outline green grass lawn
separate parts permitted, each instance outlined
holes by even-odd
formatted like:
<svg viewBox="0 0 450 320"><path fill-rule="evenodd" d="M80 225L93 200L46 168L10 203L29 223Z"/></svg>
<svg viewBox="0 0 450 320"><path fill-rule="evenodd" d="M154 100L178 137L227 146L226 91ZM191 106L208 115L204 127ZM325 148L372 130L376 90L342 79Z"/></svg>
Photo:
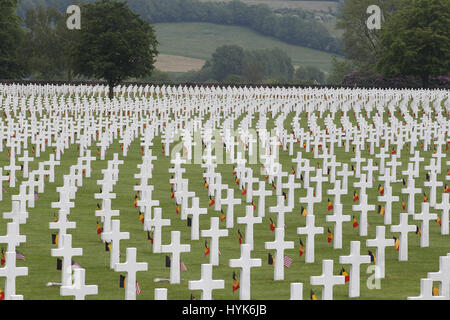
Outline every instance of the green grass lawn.
<svg viewBox="0 0 450 320"><path fill-rule="evenodd" d="M169 278L169 269L164 266L165 254L154 254L133 204L135 193L132 188L139 182L133 177L142 161L138 138L132 143L124 164L120 165L119 179L114 188L117 198L112 200L112 209L120 210L121 231L130 232L130 239L120 241L122 263L126 260L125 253L127 247L137 247L138 262L148 262L148 271L136 273L142 291L137 300L154 299L154 288L168 287L168 299L189 299L191 292L199 300L201 292L188 290L188 280L200 280L200 264L209 262L209 256L204 256L204 237L196 241L190 241L190 229L175 211L175 200L170 198L169 158L162 155L160 137L155 137L153 152L158 158L154 163L153 178L148 182L155 187L152 198L160 201L163 217L171 219L171 227L163 227L162 244L170 243L170 230L181 230L181 243L191 244L191 251L180 256L188 270L181 271L181 284L153 283L154 278ZM289 269L285 268L285 281L273 281L273 267L267 264L267 252L275 253L264 248L265 242L274 240L274 234L269 227L270 216L276 224L276 214L267 211L262 223L255 225L254 234L255 245L251 256L262 260L262 267L251 269L251 299L290 299L290 282L302 282L304 286L304 299L309 299L310 285L310 276L322 274L322 259L333 259L335 275L344 267L349 271L349 265L339 265L339 256L350 254L350 241L361 240L361 253L368 253L364 240L375 238L375 227L383 224L383 217L375 211L368 214L369 230L367 237L360 237L350 221L343 224L343 249L334 249L327 241L327 227L333 229L333 225L326 222L326 216L332 212L327 210L327 190L331 184L323 183L323 202L315 205L316 225L324 227L324 234L316 236L315 263L305 264L305 256L299 257L299 238L296 229L305 225L305 218L300 213L299 197L304 197L307 191L302 188L295 191L294 211L285 215L286 232L285 240L295 242L295 248L284 252L295 260ZM26 261L17 261L17 266L28 266L28 276L18 277L16 281L17 294L22 294L25 299L73 299L59 296L59 287L45 287L46 282L61 282L61 272L56 270L56 258L51 256L52 243L49 225L56 210L51 208L51 203L59 199L55 188L63 184L63 174L68 174L70 166L76 164L78 153L76 145L72 145L62 156L61 165L56 168L55 183L46 183L45 191L35 203L35 208L28 209L29 215L27 223L21 226L21 234L26 235L27 241L17 249L26 256ZM98 295L86 297L89 299L124 299L124 289L119 289L119 274L109 268L109 256L96 232L96 201L93 194L100 191L96 182L103 177L101 170L107 167L107 162L98 159L92 162L92 178L83 178L83 185L76 193L75 205L68 219L77 223L77 228L68 231L73 235L73 248L83 248L83 256L72 258L86 269L86 284L98 284ZM449 252L449 236L441 235L438 223L430 221L430 248L420 248L418 235L409 233L409 261L398 262L398 252L392 247L386 249L386 278L381 281L381 289L368 289L365 284L370 274L366 274L367 264L361 267L361 299L402 299L419 294L419 281L430 272L439 271L439 257ZM213 268L213 279L225 279L225 289L212 291L214 299L238 299L239 294L232 294L232 275L234 270L239 277L239 269L229 268L229 259L240 258L240 249L236 232L240 228L245 240L245 226L236 224L236 219L234 228L229 230L229 237L220 239L220 265ZM221 213L208 206L208 194L202 179L203 168L198 165L184 165L186 172L183 177L189 179L189 191L193 191L200 200L200 206L208 208L208 214L200 217L200 230L210 228L210 217L219 217ZM232 175L232 165L222 164L215 171L222 173L222 182L235 189L235 198L240 198L245 202ZM355 215L359 222L359 213L352 211L353 178L349 177L349 193L341 198L343 205L343 214ZM16 194L23 179L19 171L17 187L13 189L8 188L0 204L0 210L5 213L11 210L11 195ZM429 162L432 151L425 152L421 150L421 156L425 158L420 167L421 174L415 183L429 194L429 190L423 187L425 162ZM334 299L348 299L348 284L334 287ZM286 151L280 149L280 160L284 171L291 171L291 159ZM336 147L337 161L350 163L353 152L346 153L343 148ZM312 158L312 152L306 154L299 144L295 144L294 156L299 150L314 166L323 161ZM378 182L372 188L367 190L370 204L381 204L376 200ZM117 139L107 152L107 159L112 159L114 153L118 153L123 159ZM400 202L393 205L393 225L398 224L401 206ZM397 171L406 170L410 155L404 149L401 155L402 166ZM250 165L256 177L264 181L259 164ZM245 205L235 206L235 218L245 215ZM6 148L0 155L0 166L9 164ZM444 182L447 169L444 162L438 179ZM267 208L276 204L276 199L273 195L265 201ZM394 195L400 196L401 183L393 183ZM423 196L419 194L416 198L416 212L419 212ZM5 235L7 220L1 219L0 234ZM40 161L48 159L49 148L41 156ZM321 287L312 287L320 300ZM442 188L439 188L436 202L441 202ZM32 171L38 167L36 160L30 164ZM386 233L387 237L395 236L387 226ZM285 127L292 121L293 113L285 121ZM273 128L274 120L269 118L268 129ZM254 127L260 114L256 113L252 123ZM4 278L0 278L0 288L4 288ZM366 149L361 156L370 157ZM93 145L91 154L98 155ZM267 182L266 189L272 189L271 185ZM221 228L225 228L225 222L221 222ZM306 121L302 120L301 125L305 127ZM339 123L340 113L335 120ZM410 217L409 224L414 223ZM302 235L303 244L306 238Z"/></svg>
<svg viewBox="0 0 450 320"><path fill-rule="evenodd" d="M263 49L271 49L277 47L284 51L291 57L293 65L304 66L314 66L326 72L330 72L332 54L325 52L303 47L287 44L274 38L261 35L247 28L235 26L229 26L206 23L161 23L154 26L159 44L159 48L160 53L174 55L184 56L207 60L211 58L211 54L215 51L217 47L224 45L238 45L248 50Z"/></svg>

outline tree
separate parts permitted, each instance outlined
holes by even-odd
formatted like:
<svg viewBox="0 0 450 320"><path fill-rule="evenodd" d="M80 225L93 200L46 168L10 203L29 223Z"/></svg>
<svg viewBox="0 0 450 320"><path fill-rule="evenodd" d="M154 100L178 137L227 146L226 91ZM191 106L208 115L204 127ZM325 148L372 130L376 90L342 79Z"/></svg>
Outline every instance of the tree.
<svg viewBox="0 0 450 320"><path fill-rule="evenodd" d="M366 9L371 5L375 4L373 0L346 0L340 8L340 10L336 27L344 31L342 39L342 49L347 59L351 60L357 69L362 70L375 72L377 59L376 53L379 49L379 30L369 30L367 26L367 20L369 16ZM387 21L394 11L401 0L379 0L376 4L380 7L385 21ZM381 27L384 28L384 21Z"/></svg>
<svg viewBox="0 0 450 320"><path fill-rule="evenodd" d="M223 45L225 46L218 47L212 55L211 63L212 65L212 74L213 78L219 81L223 80L230 74L238 75L242 75L244 62L244 50L240 47L236 45Z"/></svg>
<svg viewBox="0 0 450 320"><path fill-rule="evenodd" d="M305 80L318 83L320 84L324 83L325 78L325 74L322 71L315 67L309 66L305 67L299 67L295 72L295 79L298 80Z"/></svg>
<svg viewBox="0 0 450 320"><path fill-rule="evenodd" d="M327 80L327 83L337 85L341 84L345 76L346 75L352 72L354 69L350 62L347 60L343 60L339 61L336 57L337 56L333 56L331 64L332 64L332 68L329 76Z"/></svg>
<svg viewBox="0 0 450 320"><path fill-rule="evenodd" d="M17 0L1 0L0 3L0 79L9 79L22 77L25 73L24 67L21 61L19 49L23 40L23 31L20 26L20 19L15 13L17 6Z"/></svg>
<svg viewBox="0 0 450 320"><path fill-rule="evenodd" d="M401 9L397 11L386 25L382 31L381 38L381 43L382 49L379 53L379 59L378 66L379 70L389 76L415 76L421 78L423 87L428 87L430 76L445 75L449 75L450 65L450 1L446 0L405 0L402 4Z"/></svg>
<svg viewBox="0 0 450 320"><path fill-rule="evenodd" d="M109 83L109 97L113 98L113 88L122 81L130 77L143 77L150 76L154 68L155 58L158 54L157 47L158 43L152 26L130 10L125 3L114 0L102 0L93 4L82 5L81 12L82 28L78 31L78 41L73 46L71 52L74 69L77 74L104 79Z"/></svg>

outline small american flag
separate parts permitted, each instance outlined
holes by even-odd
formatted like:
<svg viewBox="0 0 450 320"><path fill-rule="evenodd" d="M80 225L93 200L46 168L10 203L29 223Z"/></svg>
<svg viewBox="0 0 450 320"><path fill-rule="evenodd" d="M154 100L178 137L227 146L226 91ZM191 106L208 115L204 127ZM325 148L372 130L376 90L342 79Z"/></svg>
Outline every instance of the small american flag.
<svg viewBox="0 0 450 320"><path fill-rule="evenodd" d="M186 271L187 269L184 263L180 260L180 267L181 271Z"/></svg>
<svg viewBox="0 0 450 320"><path fill-rule="evenodd" d="M82 268L80 265L73 260L72 259L71 264L72 269Z"/></svg>
<svg viewBox="0 0 450 320"><path fill-rule="evenodd" d="M25 256L23 254L16 250L16 259L19 260L25 260Z"/></svg>
<svg viewBox="0 0 450 320"><path fill-rule="evenodd" d="M288 268L289 268L293 261L294 260L290 257L285 255L284 258L284 266Z"/></svg>
<svg viewBox="0 0 450 320"><path fill-rule="evenodd" d="M139 295L140 295L141 291L141 290L139 286L137 280L136 282L136 294Z"/></svg>

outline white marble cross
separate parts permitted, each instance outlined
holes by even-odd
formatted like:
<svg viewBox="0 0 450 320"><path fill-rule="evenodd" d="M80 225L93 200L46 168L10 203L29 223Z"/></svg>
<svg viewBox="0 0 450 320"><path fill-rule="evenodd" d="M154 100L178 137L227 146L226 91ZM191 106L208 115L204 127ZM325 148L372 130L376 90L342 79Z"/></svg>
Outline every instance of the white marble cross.
<svg viewBox="0 0 450 320"><path fill-rule="evenodd" d="M0 201L4 200L3 199L3 181L8 181L8 176L3 176L3 168L0 168Z"/></svg>
<svg viewBox="0 0 450 320"><path fill-rule="evenodd" d="M283 188L288 188L288 203L290 208L292 208L291 211L294 207L294 199L295 189L297 189L301 187L301 184L299 183L295 183L295 177L293 174L289 174L288 177L288 182L283 184Z"/></svg>
<svg viewBox="0 0 450 320"><path fill-rule="evenodd" d="M189 281L188 286L189 290L202 290L201 299L204 300L212 300L212 291L216 289L224 289L225 284L225 280L213 280L212 275L213 264L201 264L201 279L196 281Z"/></svg>
<svg viewBox="0 0 450 320"><path fill-rule="evenodd" d="M63 235L67 234L67 229L75 229L76 227L76 222L72 222L68 221L67 216L68 214L61 210L60 210L58 214L58 221L56 222L50 222L49 225L49 229L58 229L59 231L59 236L61 240ZM58 241L58 248L62 248L64 244L63 243L62 241Z"/></svg>
<svg viewBox="0 0 450 320"><path fill-rule="evenodd" d="M161 245L161 253L171 253L172 256L170 270L170 283L172 284L176 283L180 283L180 256L182 252L190 252L191 248L189 244L180 244L180 231L171 231L171 244L167 245Z"/></svg>
<svg viewBox="0 0 450 320"><path fill-rule="evenodd" d="M356 210L361 211L360 217L359 230L359 235L362 236L367 236L368 230L368 224L367 213L370 211L374 211L375 209L375 205L369 205L367 201L368 197L368 195L364 193L361 193L359 197L360 197L360 204L358 205L352 205L352 210L354 211Z"/></svg>
<svg viewBox="0 0 450 320"><path fill-rule="evenodd" d="M425 181L424 184L425 187L430 187L430 194L429 203L433 208L436 204L436 188L442 186L443 186L443 182L437 180L437 175L435 171L431 171L430 176L430 181Z"/></svg>
<svg viewBox="0 0 450 320"><path fill-rule="evenodd" d="M261 218L265 216L265 198L272 195L272 191L268 190L265 189L265 186L266 182L264 181L260 181L259 184L259 188L258 190L254 190L253 193L256 196L258 196L258 208L257 206L258 212L258 217L262 217Z"/></svg>
<svg viewBox="0 0 450 320"><path fill-rule="evenodd" d="M222 184L222 177L220 173L217 173L215 178L214 185L214 191L215 193L214 198L215 206L215 210L219 211L221 210L222 200L222 191L227 189L228 186L226 184Z"/></svg>
<svg viewBox="0 0 450 320"><path fill-rule="evenodd" d="M345 191L345 195L348 191L348 177L354 175L354 172L350 170L348 170L348 164L346 163L345 162L342 166L342 171L338 171L337 174L337 176L342 176L342 187Z"/></svg>
<svg viewBox="0 0 450 320"><path fill-rule="evenodd" d="M226 205L227 205L226 218L226 228L233 228L234 226L234 205L239 204L241 204L241 199L234 199L234 189L227 189L227 197L226 199L222 199L222 203Z"/></svg>
<svg viewBox="0 0 450 320"><path fill-rule="evenodd" d="M22 167L15 165L15 156L13 153L10 157L10 163L9 165L4 167L4 169L9 171L9 180L10 178L9 185L12 189L13 188L15 187L16 177L15 172L19 170Z"/></svg>
<svg viewBox="0 0 450 320"><path fill-rule="evenodd" d="M124 240L130 238L129 232L120 232L120 220L112 220L111 224L112 226L111 231L107 233L102 231L101 238L102 240L111 243L110 262L110 268L113 269L116 263L119 263L120 259L120 240Z"/></svg>
<svg viewBox="0 0 450 320"><path fill-rule="evenodd" d="M290 300L303 300L303 283L291 283L290 288Z"/></svg>
<svg viewBox="0 0 450 320"><path fill-rule="evenodd" d="M285 231L283 226L275 228L275 240L272 242L265 242L265 249L270 250L275 250L274 273L274 280L284 280L284 253L286 249L294 249L294 241L285 241Z"/></svg>
<svg viewBox="0 0 450 320"><path fill-rule="evenodd" d="M20 205L20 201L11 201L12 203L12 211L10 212L4 212L3 214L3 218L6 219L12 219L12 223L13 222L20 224L25 224L28 217L28 212L22 210Z"/></svg>
<svg viewBox="0 0 450 320"><path fill-rule="evenodd" d="M148 263L144 262L136 263L137 253L137 248L126 248L126 262L122 263L116 263L114 269L117 272L127 272L126 281L125 296L125 300L136 300L136 273L140 271L148 271Z"/></svg>
<svg viewBox="0 0 450 320"><path fill-rule="evenodd" d="M246 244L241 244L241 257L238 259L229 259L229 266L232 268L241 268L240 277L240 300L251 300L251 293L250 289L251 285L251 267L261 267L262 264L261 259L255 258L251 259L251 249L250 245Z"/></svg>
<svg viewBox="0 0 450 320"><path fill-rule="evenodd" d="M277 206L272 207L268 208L271 213L278 213L277 218L277 225L284 228L285 224L284 220L285 221L284 217L285 213L292 212L293 207L287 206L285 206L285 200L283 196L281 195L282 196L277 196Z"/></svg>
<svg viewBox="0 0 450 320"><path fill-rule="evenodd" d="M437 214L431 213L429 211L430 207L430 203L428 202L424 202L421 204L422 209L420 214L413 214L414 220L420 220L422 221L421 226L420 247L429 247L429 224L430 220L436 220L437 218Z"/></svg>
<svg viewBox="0 0 450 320"><path fill-rule="evenodd" d="M307 188L307 193L306 197L299 198L299 202L302 203L306 203L307 205L307 216L312 215L314 215L314 203L317 203L321 201L317 195L317 193L315 198L314 194L314 190L312 187L308 187L310 188Z"/></svg>
<svg viewBox="0 0 450 320"><path fill-rule="evenodd" d="M433 293L433 280L428 278L424 278L420 279L420 294L419 296L411 297L407 297L408 300L447 300L446 297L442 296L434 296Z"/></svg>
<svg viewBox="0 0 450 320"><path fill-rule="evenodd" d="M307 234L306 240L305 257L305 263L314 263L315 257L314 253L315 243L315 234L323 234L325 228L315 226L315 216L307 214L306 219L306 227L297 228L297 234Z"/></svg>
<svg viewBox="0 0 450 320"><path fill-rule="evenodd" d="M395 225L391 226L391 232L400 232L399 245L399 258L398 256L399 261L407 261L408 259L408 233L411 232L415 232L416 230L416 226L414 225L409 225L408 222L409 214L407 213L400 213L400 221L399 225Z"/></svg>
<svg viewBox="0 0 450 320"><path fill-rule="evenodd" d="M0 236L0 243L6 243L7 247L6 252L14 252L16 251L16 247L20 245L20 243L26 242L26 236L24 235L20 235L19 228L19 224L15 222L10 222L8 223L7 224L7 232L6 236Z"/></svg>
<svg viewBox="0 0 450 320"><path fill-rule="evenodd" d="M343 215L342 212L343 205L339 203L340 204L335 204L333 207L333 215L327 215L326 217L326 221L329 222L334 222L334 227L333 248L336 249L341 249L342 247L342 223L345 222L352 220L350 215Z"/></svg>
<svg viewBox="0 0 450 320"><path fill-rule="evenodd" d="M334 195L334 200L333 207L337 205L337 204L341 204L341 195L344 195L348 193L344 190L346 189L341 189L341 181L339 180L335 180L335 184L334 189L331 189L327 190L327 194L332 195Z"/></svg>
<svg viewBox="0 0 450 320"><path fill-rule="evenodd" d="M366 239L366 247L376 247L376 251L375 254L376 258L375 262L376 268L375 273L375 277L382 280L385 276L385 248L389 246L394 246L395 244L394 239L385 239L385 226L376 226L376 239Z"/></svg>
<svg viewBox="0 0 450 320"><path fill-rule="evenodd" d="M18 161L23 162L23 176L24 178L28 178L29 174L29 169L28 171L29 163L30 161L31 163L34 159L35 158L28 157L28 150L25 150L23 156L18 158Z"/></svg>
<svg viewBox="0 0 450 320"><path fill-rule="evenodd" d="M385 205L384 224L389 226L392 222L392 203L398 201L400 197L396 196L392 196L392 187L386 185L384 188L384 195L382 196L378 196L378 201L383 201L387 204Z"/></svg>
<svg viewBox="0 0 450 320"><path fill-rule="evenodd" d="M254 228L254 224L258 223L262 223L262 218L260 217L255 217L254 214L253 206L246 206L246 216L237 218L237 223L240 224L244 224L246 225L245 230L245 243L249 245L251 250L253 250L254 241L253 232Z"/></svg>
<svg viewBox="0 0 450 320"><path fill-rule="evenodd" d="M219 265L219 237L228 237L228 230L219 228L219 217L211 217L211 225L210 229L201 231L201 237L211 237L210 256L210 264L214 266Z"/></svg>
<svg viewBox="0 0 450 320"><path fill-rule="evenodd" d="M161 245L162 227L165 226L170 226L171 224L171 220L169 219L162 219L162 209L158 207L154 209L154 214L153 218L147 221L148 230L154 230L153 237L153 253L157 253L161 252Z"/></svg>
<svg viewBox="0 0 450 320"><path fill-rule="evenodd" d="M106 233L110 232L112 227L111 220L112 217L119 216L121 211L117 210L112 210L111 207L111 199L105 199L104 201L103 199L103 204L101 209L95 211L95 216L97 217L101 217L101 221L103 222L103 232Z"/></svg>
<svg viewBox="0 0 450 320"><path fill-rule="evenodd" d="M336 285L345 284L345 276L338 276L333 274L333 264L334 264L333 260L322 260L322 267L323 271L322 275L318 276L310 276L310 285L318 285L323 286L322 295L322 300L333 300L333 287Z"/></svg>
<svg viewBox="0 0 450 320"><path fill-rule="evenodd" d="M439 271L437 272L429 272L428 274L428 278L432 279L432 281L440 282L439 283L439 294L445 297L447 299L445 300L450 300L450 271L449 273L450 267L450 256L449 254L446 256L440 256L439 259Z"/></svg>
<svg viewBox="0 0 450 320"><path fill-rule="evenodd" d="M350 256L340 256L339 259L340 264L350 264L350 270L349 297L360 297L360 265L364 263L370 263L372 258L368 255L360 255L360 241L350 241Z"/></svg>
<svg viewBox="0 0 450 320"><path fill-rule="evenodd" d="M367 166L361 168L367 172L367 180L368 188L372 188L372 184L373 172L377 170L378 170L378 166L374 166L373 163L373 159L368 159L368 163Z"/></svg>
<svg viewBox="0 0 450 320"><path fill-rule="evenodd" d="M62 286L68 286L72 285L72 256L81 256L83 251L82 248L72 248L72 234L65 234L61 236L60 240L62 243L62 247L55 249L51 249L51 256L58 257L62 257Z"/></svg>
<svg viewBox="0 0 450 320"><path fill-rule="evenodd" d="M415 212L414 213L415 203L415 194L417 193L421 193L421 188L415 188L415 179L409 179L407 183L407 187L401 189L401 193L403 194L407 194L408 196L408 207L407 209L409 214L413 215Z"/></svg>
<svg viewBox="0 0 450 320"><path fill-rule="evenodd" d="M78 269L74 269L74 283L69 286L61 286L60 291L60 296L74 296L76 300L85 300L86 295L98 295L98 285L85 285L85 269L81 268L76 268Z"/></svg>
<svg viewBox="0 0 450 320"><path fill-rule="evenodd" d="M316 202L321 202L322 200L322 183L328 181L328 177L322 175L323 171L322 169L316 169L316 176L311 178L311 181L316 182Z"/></svg>
<svg viewBox="0 0 450 320"><path fill-rule="evenodd" d="M186 209L185 211L187 216L192 215L191 236L191 240L199 240L199 223L200 215L204 215L207 214L207 208L200 208L199 203L199 198L197 197L193 197L192 200L192 207Z"/></svg>
<svg viewBox="0 0 450 320"><path fill-rule="evenodd" d="M441 227L441 234L444 235L448 235L449 233L449 217L450 203L449 198L450 194L448 193L443 193L442 196L442 202L440 203L436 203L435 208L439 210L442 210Z"/></svg>
<svg viewBox="0 0 450 320"><path fill-rule="evenodd" d="M16 267L16 251L15 251L6 252L5 256L6 260L4 268L0 268L0 277L6 277L5 284L5 300L9 300L16 299L22 300L24 298L21 296L16 296L16 277L21 276L28 276L28 267Z"/></svg>

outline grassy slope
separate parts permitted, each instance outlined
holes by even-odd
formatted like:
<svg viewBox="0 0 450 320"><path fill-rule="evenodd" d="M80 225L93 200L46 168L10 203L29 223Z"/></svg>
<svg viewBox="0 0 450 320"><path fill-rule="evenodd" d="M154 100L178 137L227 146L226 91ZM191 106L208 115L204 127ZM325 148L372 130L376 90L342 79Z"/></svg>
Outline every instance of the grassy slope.
<svg viewBox="0 0 450 320"><path fill-rule="evenodd" d="M137 299L153 299L154 288L168 287L168 299L189 299L188 280L200 279L200 263L209 263L209 257L203 257L204 237L197 241L190 241L190 230L175 212L174 200L170 199L169 162L161 153L160 138L154 140L153 154L158 156L150 183L156 187L152 198L158 199L163 210L163 218L171 218L171 226L163 228L162 244L170 243L170 230L181 230L181 242L191 244L191 252L182 254L182 260L189 270L181 274L182 284L152 283L155 277L169 277L169 270L163 266L165 254L154 254L139 221L137 211L133 206L134 193L133 186L139 181L132 176L138 172L136 165L141 163L138 140L134 140L124 164L120 166L119 180L114 188L117 198L112 201L112 208L120 210L121 231L130 232L130 240L122 240L120 244L122 253L121 262L125 261L125 247L138 247L138 261L148 261L148 272L140 272L136 275L143 293ZM285 280L273 282L273 267L267 264L267 255L269 251L264 249L264 242L273 241L274 235L269 229L269 216L276 222L276 215L267 212L262 224L254 225L255 247L251 257L262 259L262 267L252 269L252 299L289 299L290 282L302 282L304 286L304 298L309 299L309 280L311 275L321 275L321 259L333 259L335 263L334 272L338 275L340 268L339 255L349 255L349 241L361 240L361 253L367 253L365 239L375 238L375 225L383 225L383 217L373 212L368 214L369 236L359 238L357 229L352 228L351 221L343 224L343 249L335 250L327 242L326 228L333 226L325 220L327 214L326 191L330 185L323 183L324 202L315 205L316 225L323 226L326 233L316 236L316 263L304 264L304 256L298 256L298 238L296 228L305 225L305 218L299 214L301 205L297 199L306 195L305 189L295 190L295 212L286 215L286 240L295 242L295 249L287 250L286 254L294 258L291 268L285 270ZM72 299L59 296L59 288L44 286L49 281L60 281L60 271L56 271L56 258L50 256L50 249L57 247L51 244L51 232L47 224L54 220L50 202L59 200L55 188L63 183L62 177L76 161L76 146L72 146L63 156L61 166L57 167L55 183L46 183L45 190L33 208L27 209L30 215L26 225L21 225L21 234L27 235L27 242L17 249L26 256L26 261L17 261L17 266L28 266L29 276L17 278L17 294L23 294L25 299ZM104 246L96 232L96 218L94 214L97 202L92 195L100 190L95 182L102 177L101 170L107 166L107 162L96 159L92 164L93 172L91 178L83 180L83 185L76 194L75 207L68 218L77 223L77 229L68 231L73 235L73 247L83 247L83 256L74 258L86 271L86 283L99 285L99 294L86 299L124 299L124 290L119 288L119 274L109 269L109 253L104 253ZM368 277L365 265L361 270L361 299L401 299L419 294L419 279L425 277L427 272L438 271L438 257L449 253L448 236L441 236L437 222L431 221L430 226L430 248L419 248L419 237L413 233L409 233L409 262L400 262L396 259L398 254L392 247L386 250L386 279L381 281L381 290L368 290L365 284ZM238 294L232 295L232 272L238 270L228 267L228 260L238 258L240 254L236 230L240 227L245 239L245 226L235 224L235 228L229 230L229 236L220 240L221 257L219 266L214 267L214 279L225 279L225 289L212 292L215 299L238 299ZM208 197L201 178L202 168L198 165L186 165L185 178L189 178L189 190L195 192L200 198L200 206L208 208L208 215L200 217L200 229L209 229L209 217L219 217L220 213L208 207ZM232 165L220 165L216 171L223 173L223 182L235 190L235 197L243 199L232 177ZM341 197L344 214L356 215L359 222L359 213L352 212L352 187L348 195ZM6 186L7 192L0 204L1 212L11 211L10 196L18 193L18 187L13 190ZM348 283L344 286L335 286L334 299L348 299ZM284 171L290 171L291 165L287 152L281 151L280 161ZM337 160L349 162L353 153L345 153L343 148L336 148ZM398 224L402 205L398 203L393 205L393 224ZM378 205L376 186L368 190L369 203ZM113 152L121 152L117 139L107 153L107 159L112 159ZM398 172L406 169L409 156L404 150L401 156L402 165ZM416 181L416 185L423 188L425 163L421 162L421 176ZM5 167L9 163L6 150L0 154L0 165ZM245 214L245 205L235 207L235 218ZM296 143L294 153L300 151L316 165L311 153L306 154ZM0 234L5 235L7 220L1 219ZM394 183L394 194L400 196L401 183ZM444 164L438 179L443 182L447 170ZM420 211L421 195L416 195L416 212ZM421 152L421 156L429 162L431 151ZM274 196L266 202L267 207L277 204ZM259 163L251 166L255 173L259 172ZM316 294L320 298L320 287L314 287ZM292 120L292 113L285 122L285 127ZM39 160L48 159L48 150ZM19 171L17 186L23 181ZM4 278L0 278L0 288L4 288ZM31 165L32 169L38 168L35 160ZM436 200L441 201L441 187ZM362 152L363 157L369 157L367 150ZM350 187L355 180L351 177L348 182ZM269 120L268 128L273 127L273 120ZM193 291L194 295L199 299L200 292ZM96 156L96 147L92 147L93 155ZM387 230L387 237L395 235ZM263 176L255 175L262 181Z"/></svg>
<svg viewBox="0 0 450 320"><path fill-rule="evenodd" d="M235 26L228 26L205 23L163 23L154 25L159 43L159 51L164 54L184 56L202 59L209 59L216 48L222 45L229 45L233 44L238 45L246 49L264 49L277 47L285 51L291 58L294 65L305 66L315 66L327 72L330 72L332 54L307 48L287 44L273 38L263 36L249 29Z"/></svg>

